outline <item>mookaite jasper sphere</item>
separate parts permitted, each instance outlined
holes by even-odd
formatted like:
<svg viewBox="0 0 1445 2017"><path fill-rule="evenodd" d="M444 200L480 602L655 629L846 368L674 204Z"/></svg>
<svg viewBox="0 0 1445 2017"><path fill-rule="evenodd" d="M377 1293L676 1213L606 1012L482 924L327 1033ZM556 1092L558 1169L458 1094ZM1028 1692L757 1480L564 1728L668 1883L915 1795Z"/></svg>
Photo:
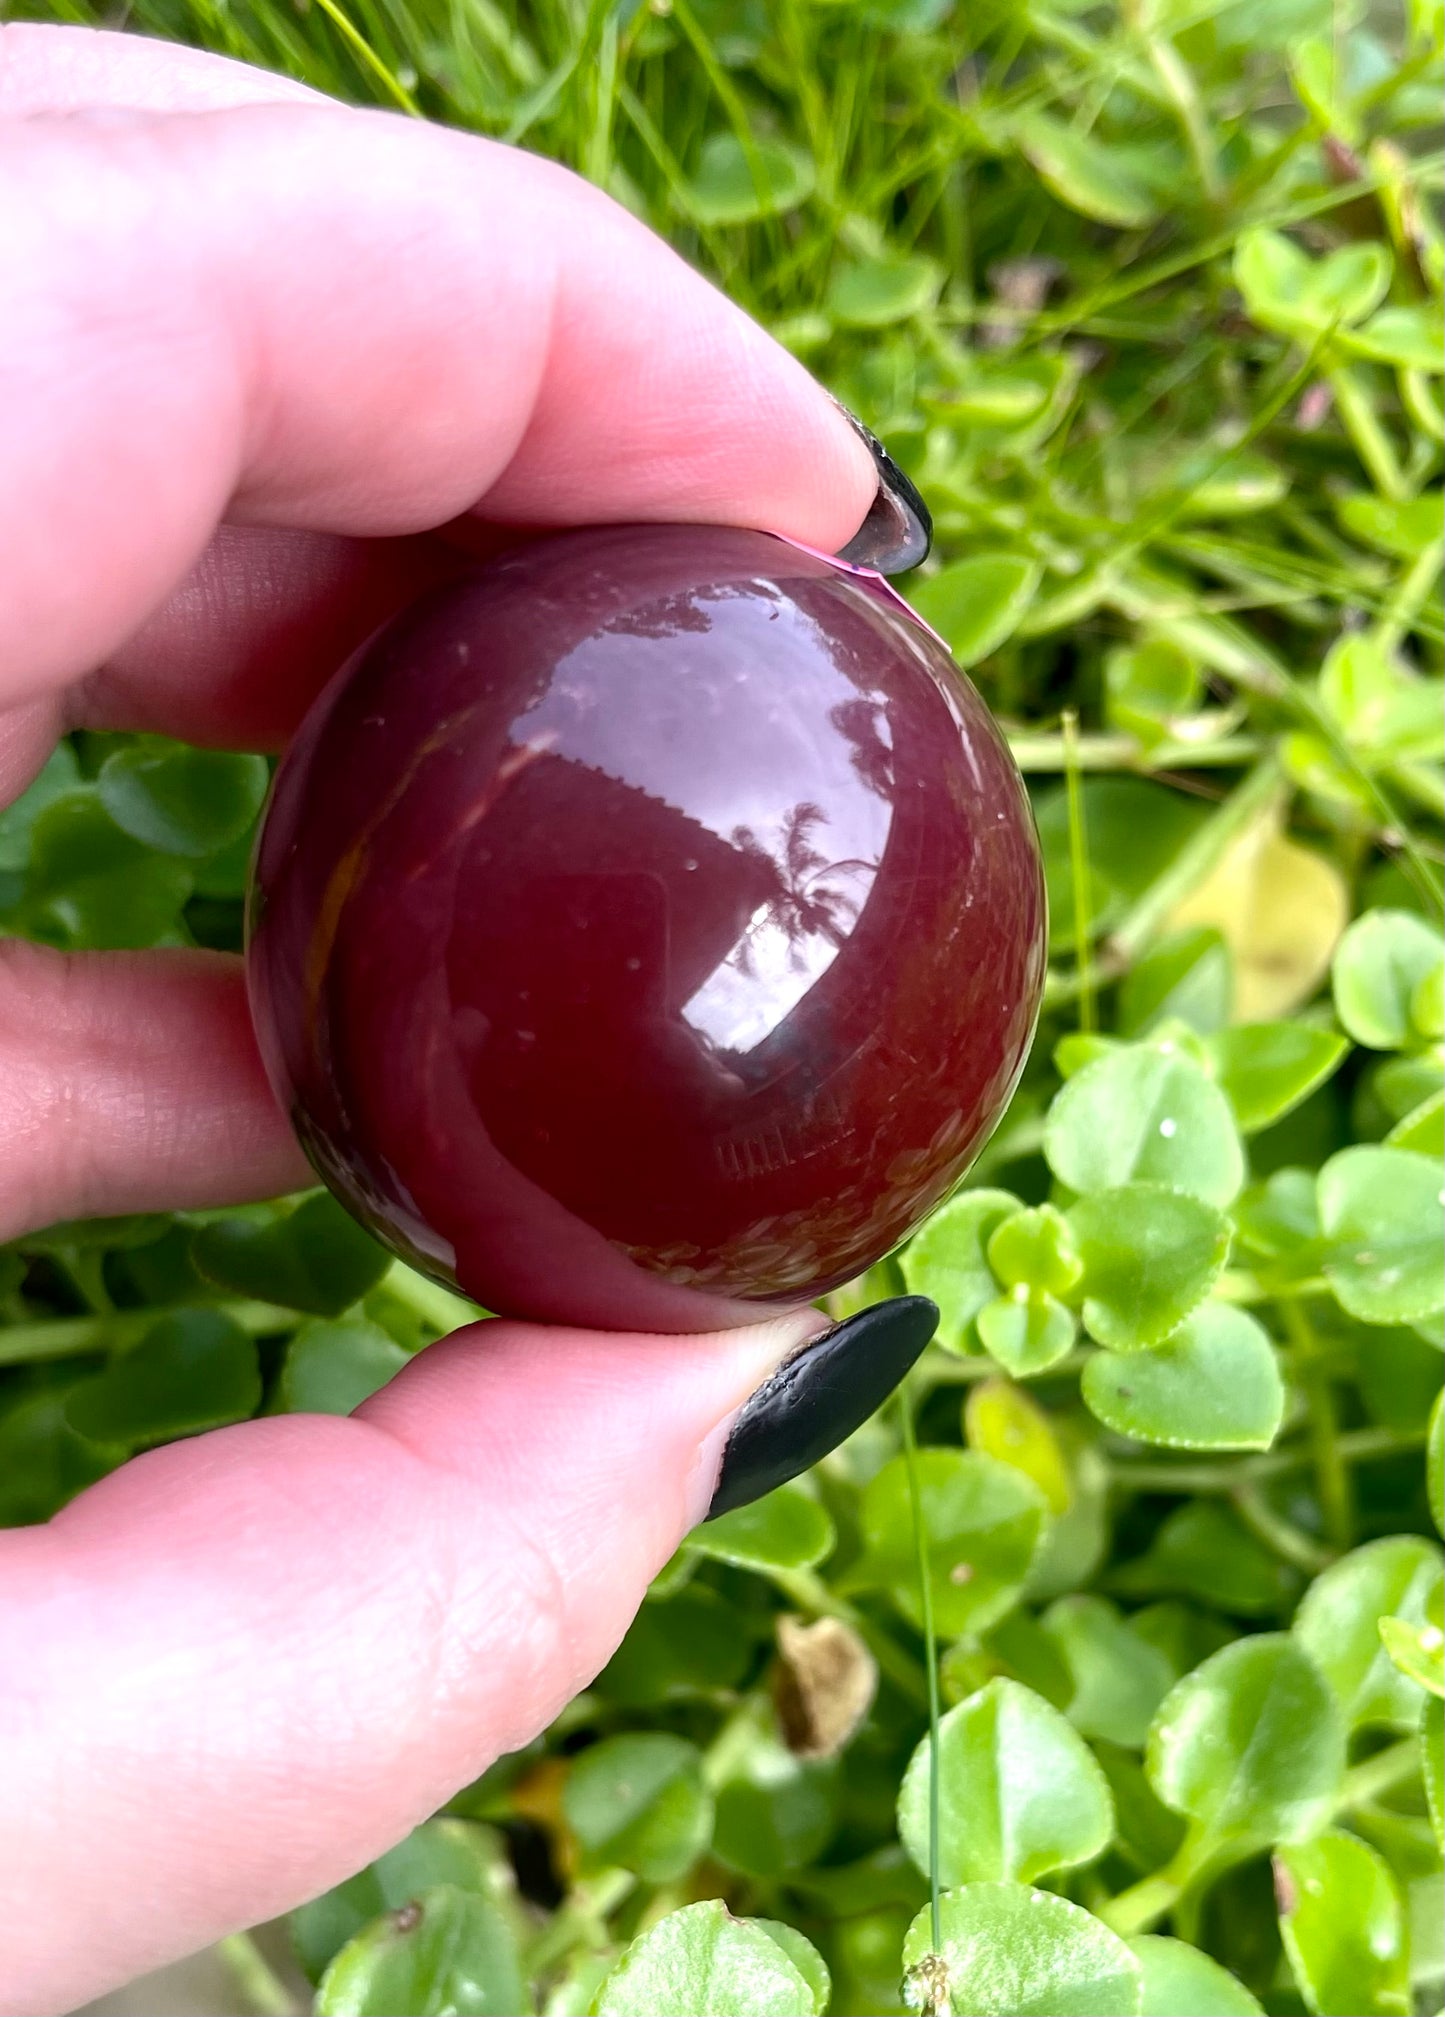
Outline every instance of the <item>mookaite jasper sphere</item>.
<svg viewBox="0 0 1445 2017"><path fill-rule="evenodd" d="M248 962L252 1005L270 1075L324 1181L394 1250L499 1313L612 1327L702 1329L737 1321L760 1303L801 1303L854 1276L896 1243L954 1182L997 1119L1022 1068L1045 968L1042 874L1028 802L1002 737L944 649L879 581L759 532L683 526L617 526L550 537L426 598L382 631L326 689L280 768L257 859Z"/></svg>

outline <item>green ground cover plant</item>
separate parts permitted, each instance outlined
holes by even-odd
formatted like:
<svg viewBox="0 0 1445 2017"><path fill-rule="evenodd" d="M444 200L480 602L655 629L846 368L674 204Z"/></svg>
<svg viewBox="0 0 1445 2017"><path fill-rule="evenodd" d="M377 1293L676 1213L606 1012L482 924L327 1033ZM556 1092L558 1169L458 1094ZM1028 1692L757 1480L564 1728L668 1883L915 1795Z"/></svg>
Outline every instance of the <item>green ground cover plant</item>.
<svg viewBox="0 0 1445 2017"><path fill-rule="evenodd" d="M1442 464L1440 0L1366 11L1353 0L986 0L621 0L135 0L126 22L287 71L325 90L482 130L567 160L650 220L794 348L890 443L936 509L937 557L908 589L1003 718L1036 800L1054 924L1048 995L1034 1057L1010 1112L965 1186L904 1249L833 1301L837 1315L906 1285L939 1301L943 1326L902 1396L809 1477L698 1531L666 1568L615 1659L551 1730L350 1882L293 1915L295 1949L325 2017L538 2012L548 2017L880 2017L891 2012L1402 2017L1442 2008L1442 1147ZM0 1518L37 1521L137 1449L269 1409L348 1410L471 1309L389 1259L320 1192L250 1210L59 1226L0 1252ZM240 943L246 852L268 779L264 761L131 736L75 735L0 823L0 929L64 946ZM229 1951L258 2010L295 2007L244 1937ZM68 0L45 19L100 20Z"/></svg>

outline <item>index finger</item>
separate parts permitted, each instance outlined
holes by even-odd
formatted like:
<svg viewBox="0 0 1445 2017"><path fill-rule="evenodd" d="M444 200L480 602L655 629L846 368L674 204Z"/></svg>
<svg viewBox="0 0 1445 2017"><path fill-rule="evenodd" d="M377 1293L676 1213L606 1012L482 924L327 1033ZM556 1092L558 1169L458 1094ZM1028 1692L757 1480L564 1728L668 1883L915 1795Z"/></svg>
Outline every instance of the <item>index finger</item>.
<svg viewBox="0 0 1445 2017"><path fill-rule="evenodd" d="M0 123L0 178L25 194L0 217L0 261L12 284L0 342L0 429L8 448L0 521L9 585L0 613L1 704L71 680L112 651L185 576L223 516L366 536L422 531L475 507L508 522L540 525L622 519L694 519L751 524L835 549L857 530L877 487L870 454L797 361L619 206L553 164L457 133L325 105L277 104L186 114L114 113Z"/></svg>

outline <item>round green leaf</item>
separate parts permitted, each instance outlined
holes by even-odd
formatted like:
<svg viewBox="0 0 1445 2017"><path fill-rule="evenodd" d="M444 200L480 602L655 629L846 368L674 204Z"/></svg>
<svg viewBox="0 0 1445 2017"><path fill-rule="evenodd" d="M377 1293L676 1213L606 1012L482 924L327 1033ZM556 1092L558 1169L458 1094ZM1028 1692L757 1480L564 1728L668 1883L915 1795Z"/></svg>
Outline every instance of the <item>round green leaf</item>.
<svg viewBox="0 0 1445 2017"><path fill-rule="evenodd" d="M1445 1217L1440 1168L1428 1158L1400 1149L1362 1145L1343 1150L1326 1162L1318 1177L1317 1196L1322 1233L1331 1246L1323 1268L1342 1307L1367 1323L1386 1325L1421 1321L1445 1306Z"/></svg>
<svg viewBox="0 0 1445 2017"><path fill-rule="evenodd" d="M1380 1639L1380 1620L1394 1616L1420 1626L1429 1622L1428 1607L1442 1584L1440 1548L1422 1537L1401 1534L1371 1541L1334 1563L1315 1579L1300 1605L1293 1629L1331 1686L1348 1727L1368 1723L1410 1728L1419 1716L1420 1688L1394 1665Z"/></svg>
<svg viewBox="0 0 1445 2017"><path fill-rule="evenodd" d="M712 1832L713 1799L701 1776L701 1754L686 1740L662 1732L608 1737L581 1753L572 1764L563 1793L563 1809L569 1824L593 1864L623 1867L654 1883L678 1880L707 1849Z"/></svg>
<svg viewBox="0 0 1445 2017"><path fill-rule="evenodd" d="M1200 1306L1171 1337L1144 1353L1101 1352L1089 1360L1081 1378L1081 1393L1092 1413L1114 1432L1163 1447L1198 1449L1266 1449L1273 1440L1283 1415L1284 1391L1270 1339L1254 1318L1235 1306L1209 1301Z"/></svg>
<svg viewBox="0 0 1445 2017"><path fill-rule="evenodd" d="M1345 1760L1344 1728L1326 1679L1301 1645L1287 1634L1266 1634L1233 1642L1178 1682L1162 1704L1149 1734L1145 1765L1152 1787L1164 1802L1192 1820L1211 1850L1227 1849L1237 1855L1268 1844L1306 1840L1328 1822L1339 1795Z"/></svg>
<svg viewBox="0 0 1445 2017"><path fill-rule="evenodd" d="M828 1968L821 1955L808 1939L794 1927L784 1922L760 1917L749 1922L776 1942L804 1979L812 1993L815 2017L824 2017L831 1998L831 1982Z"/></svg>
<svg viewBox="0 0 1445 2017"><path fill-rule="evenodd" d="M846 327L879 328L908 319L933 307L944 277L936 262L924 256L859 260L837 270L826 292L826 307L836 321Z"/></svg>
<svg viewBox="0 0 1445 2017"><path fill-rule="evenodd" d="M1346 930L1334 955L1332 976L1335 1005L1341 1022L1357 1043L1379 1050L1398 1050L1416 1038L1411 1012L1412 999L1419 985L1445 962L1445 952L1438 934L1419 917L1403 911L1373 909L1359 918Z"/></svg>
<svg viewBox="0 0 1445 2017"><path fill-rule="evenodd" d="M801 1569L814 1566L830 1553L836 1540L834 1525L827 1511L802 1487L786 1484L750 1504L719 1516L694 1530L685 1543L690 1551L745 1568Z"/></svg>
<svg viewBox="0 0 1445 2017"><path fill-rule="evenodd" d="M1162 1342L1202 1302L1224 1266L1229 1247L1230 1227L1221 1212L1198 1198L1150 1184L1135 1183L1082 1198L1068 1213L1085 1267L1083 1321L1094 1340L1116 1351L1137 1351Z"/></svg>
<svg viewBox="0 0 1445 2017"><path fill-rule="evenodd" d="M1015 1377L1027 1377L1044 1370L1066 1356L1074 1342L1077 1324L1072 1312L1051 1295L1019 1286L1007 1296L995 1299L980 1311L976 1320L979 1338L990 1355Z"/></svg>
<svg viewBox="0 0 1445 2017"><path fill-rule="evenodd" d="M1114 1817L1109 1787L1092 1753L1070 1723L1035 1692L1000 1677L944 1715L939 1726L939 1861L942 1882L950 1887L984 1880L1033 1880L1054 1870L1073 1867L1102 1853L1113 1835ZM931 1741L926 1736L915 1750L904 1776L898 1806L899 1837L921 1871L929 1868L929 1772Z"/></svg>
<svg viewBox="0 0 1445 2017"><path fill-rule="evenodd" d="M1064 1659L1073 1687L1065 1710L1071 1724L1085 1736L1137 1750L1144 1744L1152 1719L1177 1674L1167 1655L1133 1630L1111 1602L1092 1594L1060 1597L1044 1615L1041 1625Z"/></svg>
<svg viewBox="0 0 1445 2017"><path fill-rule="evenodd" d="M1088 1195L1134 1182L1147 1182L1182 1191L1219 1206L1230 1204L1243 1183L1244 1165L1238 1133L1226 1098L1196 1062L1171 1043L1142 1043L1104 1055L1068 1081L1054 1101L1045 1128L1044 1153L1054 1174L1072 1190Z"/></svg>
<svg viewBox="0 0 1445 2017"><path fill-rule="evenodd" d="M1126 1944L1084 1909L1058 1896L1015 1883L976 1883L946 1893L941 1901L942 1962L952 1999L946 2006L962 2017L1136 2017L1141 2007L1142 1971ZM930 1913L926 1907L911 1923L902 1949L905 1969L917 1970L930 1954Z"/></svg>
<svg viewBox="0 0 1445 2017"><path fill-rule="evenodd" d="M1047 1510L1043 1491L1017 1469L979 1452L936 1447L920 1450L917 1460L927 1557L938 1630L947 1637L985 1629L1012 1608L1028 1574L1044 1532ZM906 1457L900 1456L887 1463L865 1490L860 1511L866 1553L849 1578L860 1587L885 1589L907 1618L921 1623L916 1551Z"/></svg>
<svg viewBox="0 0 1445 2017"><path fill-rule="evenodd" d="M752 137L746 145L731 132L712 136L703 144L696 174L679 192L680 201L696 222L706 227L747 224L794 209L812 194L816 179L813 161L799 150L778 141Z"/></svg>
<svg viewBox="0 0 1445 2017"><path fill-rule="evenodd" d="M247 1418L261 1403L261 1383L255 1342L228 1317L213 1309L199 1308L170 1312L151 1327L138 1345L93 1378L72 1391L65 1408L72 1429L93 1442L139 1448Z"/></svg>
<svg viewBox="0 0 1445 2017"><path fill-rule="evenodd" d="M947 566L910 587L910 599L924 620L945 639L957 664L970 668L999 648L1017 628L1038 589L1041 573L1039 565L1026 556L1002 552L976 554Z"/></svg>
<svg viewBox="0 0 1445 2017"><path fill-rule="evenodd" d="M1354 1835L1332 1830L1313 1841L1280 1849L1274 1860L1281 1938L1298 1986L1310 2010L1320 2017L1410 2017L1411 2003L1405 1927L1400 1898L1387 1864L1378 1852Z"/></svg>
<svg viewBox="0 0 1445 2017"><path fill-rule="evenodd" d="M36 820L47 806L80 783L80 772L74 751L67 741L57 744L39 773L21 794L7 806L0 808L0 873L24 871L30 854L31 833Z"/></svg>
<svg viewBox="0 0 1445 2017"><path fill-rule="evenodd" d="M1196 1034L1218 1030L1229 1018L1233 989L1231 956L1223 934L1209 925L1174 932L1154 945L1126 974L1120 986L1118 1001L1118 1029L1122 1036L1137 1036L1170 1021Z"/></svg>
<svg viewBox="0 0 1445 2017"><path fill-rule="evenodd" d="M835 1761L800 1758L782 1741L775 1718L761 1711L734 1724L724 1754L711 1756L708 1769L717 1795L712 1852L717 1861L749 1876L773 1880L812 1864L829 1841L837 1823L838 1773Z"/></svg>
<svg viewBox="0 0 1445 2017"><path fill-rule="evenodd" d="M1146 1597L1180 1595L1206 1602L1227 1613L1247 1617L1268 1615L1292 1603L1300 1584L1299 1572L1279 1558L1239 1522L1234 1510L1209 1499L1196 1499L1181 1506L1164 1520L1146 1554L1113 1571L1112 1586L1123 1594Z"/></svg>
<svg viewBox="0 0 1445 2017"><path fill-rule="evenodd" d="M1383 246L1373 242L1341 248L1320 259L1313 259L1280 232L1258 227L1242 234L1236 246L1234 273L1250 315L1260 326L1312 341L1340 325L1362 321L1379 304L1390 282L1390 257Z"/></svg>
<svg viewBox="0 0 1445 2017"><path fill-rule="evenodd" d="M1152 176L1153 160L1138 148L1102 139L1038 111L1017 117L1013 128L1018 144L1050 191L1071 209L1100 223L1132 229L1150 223L1160 207Z"/></svg>
<svg viewBox="0 0 1445 2017"><path fill-rule="evenodd" d="M1333 1074L1349 1048L1339 1035L1298 1022L1275 1022L1224 1029L1207 1039L1211 1063L1241 1130L1248 1135L1269 1126L1298 1105Z"/></svg>
<svg viewBox="0 0 1445 2017"><path fill-rule="evenodd" d="M216 1220L198 1230L191 1248L196 1265L208 1279L233 1292L325 1316L339 1315L376 1283L391 1265L391 1257L327 1192L319 1192L267 1224L244 1218Z"/></svg>
<svg viewBox="0 0 1445 2017"><path fill-rule="evenodd" d="M410 2017L517 2017L532 2006L521 1976L515 1935L506 1915L490 1897L445 1884L427 1891L363 1930L334 1957L321 1980L315 2002L317 2017L394 2017L402 2010Z"/></svg>
<svg viewBox="0 0 1445 2017"><path fill-rule="evenodd" d="M1262 2017L1262 2005L1225 1969L1196 1947L1177 1939L1146 1934L1128 1943L1143 1971L1143 1991L1139 2017Z"/></svg>
<svg viewBox="0 0 1445 2017"><path fill-rule="evenodd" d="M290 1341L281 1377L280 1396L284 1408L293 1412L347 1415L389 1381L411 1356L376 1325L360 1319L344 1323L319 1321L303 1324Z"/></svg>
<svg viewBox="0 0 1445 2017"><path fill-rule="evenodd" d="M183 861L154 854L119 829L92 786L81 786L53 797L33 821L26 894L17 914L23 930L49 943L98 949L145 948L175 930L193 887L193 873Z"/></svg>
<svg viewBox="0 0 1445 2017"><path fill-rule="evenodd" d="M1445 1154L1445 1090L1438 1090L1413 1108L1399 1121L1386 1138L1386 1145L1426 1156L1438 1163Z"/></svg>
<svg viewBox="0 0 1445 2017"><path fill-rule="evenodd" d="M753 1657L753 1645L739 1610L711 1589L691 1585L666 1599L645 1602L616 1653L597 1679L596 1687L610 1700L631 1708L649 1708L678 1697L734 1687L741 1681Z"/></svg>
<svg viewBox="0 0 1445 2017"><path fill-rule="evenodd" d="M1054 1207L1048 1204L1016 1212L995 1230L988 1242L988 1260L995 1276L1007 1287L1027 1286L1061 1297L1077 1285L1083 1270L1068 1220Z"/></svg>
<svg viewBox="0 0 1445 2017"><path fill-rule="evenodd" d="M816 2017L815 1991L770 1932L750 1921L732 1917L720 1900L707 1900L671 1913L632 1943L604 1984L595 2004L596 2017Z"/></svg>
<svg viewBox="0 0 1445 2017"><path fill-rule="evenodd" d="M1000 1286L986 1255L992 1232L1020 1210L1018 1198L1002 1190L981 1189L961 1192L936 1211L903 1252L901 1263L908 1290L930 1297L941 1311L938 1341L957 1351L971 1343L971 1332L978 1312L998 1295Z"/></svg>
<svg viewBox="0 0 1445 2017"><path fill-rule="evenodd" d="M297 1956L309 1980L316 1981L339 1950L383 1913L398 1911L415 1898L442 1885L483 1893L504 1906L512 1902L515 1883L505 1841L495 1830L467 1821L444 1819L425 1822L361 1872L289 1914L289 1928Z"/></svg>
<svg viewBox="0 0 1445 2017"><path fill-rule="evenodd" d="M248 830L259 812L267 790L269 773L265 760L257 756L198 749L145 736L108 757L96 782L101 800L117 827L136 840L163 853L195 859L210 855Z"/></svg>

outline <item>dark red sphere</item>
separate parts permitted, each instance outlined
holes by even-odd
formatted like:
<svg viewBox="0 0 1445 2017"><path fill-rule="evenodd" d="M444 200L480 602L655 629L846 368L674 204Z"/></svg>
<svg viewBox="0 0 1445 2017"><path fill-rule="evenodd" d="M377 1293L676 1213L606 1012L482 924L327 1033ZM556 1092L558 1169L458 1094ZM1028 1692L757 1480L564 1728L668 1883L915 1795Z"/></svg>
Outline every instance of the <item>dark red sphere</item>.
<svg viewBox="0 0 1445 2017"><path fill-rule="evenodd" d="M1028 1050L1044 974L1044 900L1038 847L1024 790L999 730L940 644L879 581L765 534L725 528L622 525L550 537L428 597L391 624L331 682L281 765L258 853L249 952L251 1003L270 1074L319 1173L348 1206L402 1256L499 1313L611 1327L703 1329L810 1299L856 1275L897 1243L954 1183L1001 1114Z"/></svg>

